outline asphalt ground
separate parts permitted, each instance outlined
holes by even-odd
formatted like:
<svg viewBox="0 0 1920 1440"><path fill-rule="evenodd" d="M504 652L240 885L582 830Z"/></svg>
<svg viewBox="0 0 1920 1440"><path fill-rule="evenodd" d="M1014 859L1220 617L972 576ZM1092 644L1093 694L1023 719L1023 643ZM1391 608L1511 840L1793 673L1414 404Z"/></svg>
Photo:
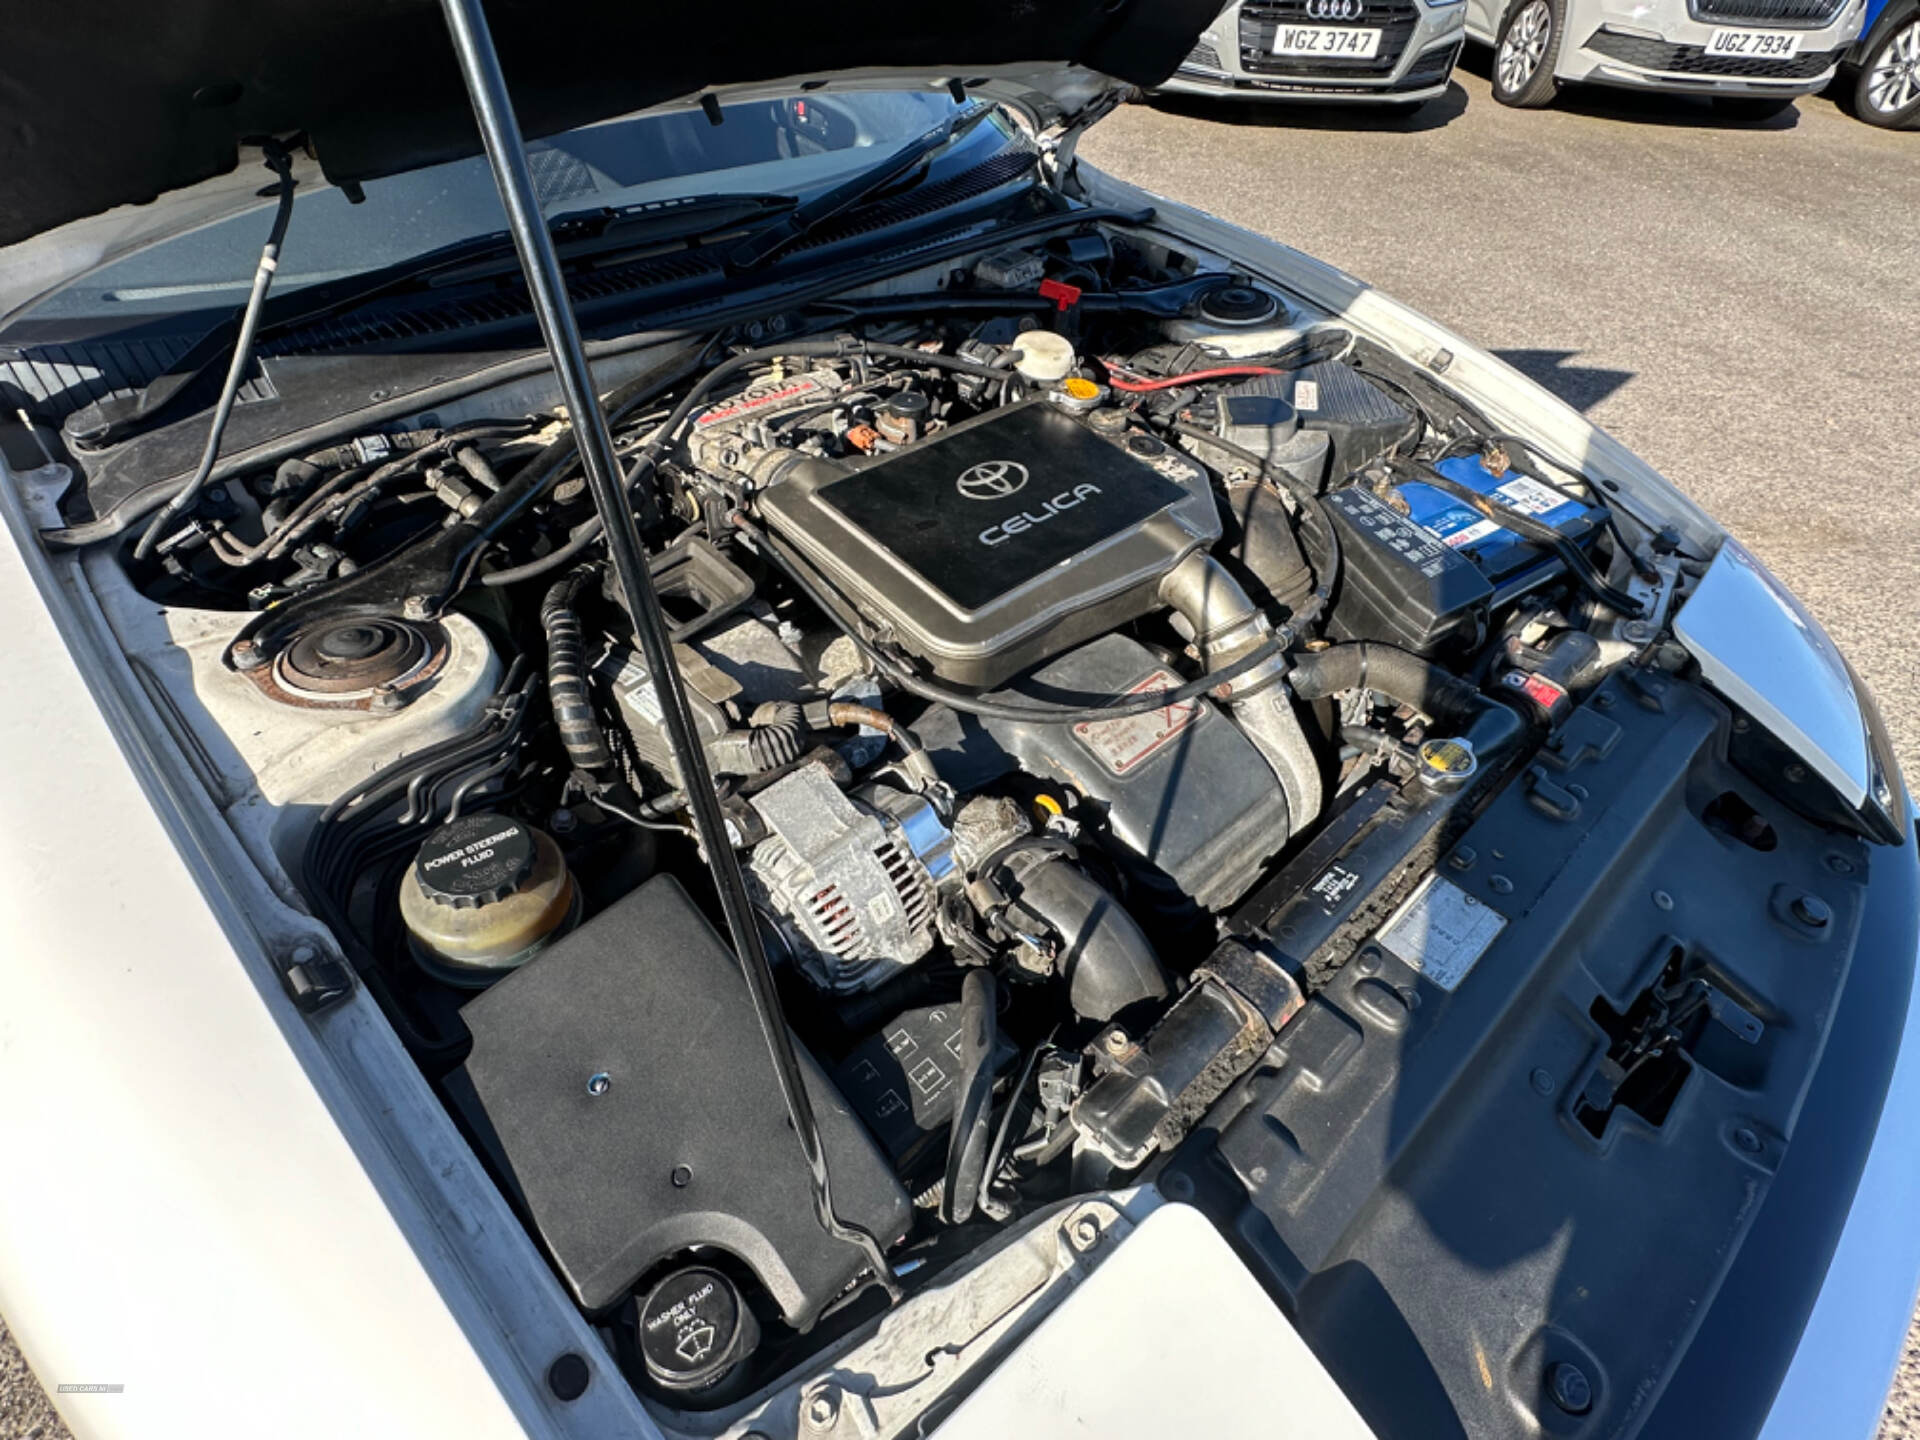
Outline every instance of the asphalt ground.
<svg viewBox="0 0 1920 1440"><path fill-rule="evenodd" d="M1366 110L1180 101L1125 107L1102 123L1081 150L1092 163L1330 261L1500 354L1637 450L1724 521L1810 604L1876 692L1909 776L1920 777L1920 472L1920 135L1876 132L1817 96L1763 126L1725 123L1703 101L1586 92L1543 112L1513 112L1496 105L1472 51L1448 93L1409 117L1384 118ZM0 1324L0 1438L54 1440L66 1433ZM1920 1440L1920 1344L1911 1336L1881 1431L1882 1440Z"/></svg>

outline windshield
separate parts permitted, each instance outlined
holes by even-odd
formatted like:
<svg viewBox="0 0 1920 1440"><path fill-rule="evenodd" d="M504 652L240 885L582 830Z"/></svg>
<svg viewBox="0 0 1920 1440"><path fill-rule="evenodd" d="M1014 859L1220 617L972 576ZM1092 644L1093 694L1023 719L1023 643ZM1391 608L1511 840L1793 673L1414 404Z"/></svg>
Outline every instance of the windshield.
<svg viewBox="0 0 1920 1440"><path fill-rule="evenodd" d="M831 184L926 131L957 108L949 93L903 91L791 97L723 106L719 125L701 111L635 117L593 125L529 145L529 159L544 212L549 216L685 195L770 191L799 196ZM367 183L357 205L339 188L300 192L274 287L274 295L400 262L472 237L505 230L506 221L487 162L475 157ZM182 235L90 274L33 307L33 317L144 317L232 306L244 301L268 224L265 208Z"/></svg>

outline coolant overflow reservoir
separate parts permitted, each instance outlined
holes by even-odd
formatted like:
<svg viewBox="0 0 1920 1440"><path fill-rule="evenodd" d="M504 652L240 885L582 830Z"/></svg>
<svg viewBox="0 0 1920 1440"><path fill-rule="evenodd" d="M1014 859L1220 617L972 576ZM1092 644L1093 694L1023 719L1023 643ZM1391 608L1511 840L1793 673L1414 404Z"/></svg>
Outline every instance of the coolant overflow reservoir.
<svg viewBox="0 0 1920 1440"><path fill-rule="evenodd" d="M557 844L544 832L515 819L490 812L462 816L435 830L421 846L403 879L399 904L417 958L434 976L461 987L480 988L525 963L544 945L571 927L579 912L578 894Z"/></svg>
<svg viewBox="0 0 1920 1440"><path fill-rule="evenodd" d="M1062 381L1074 369L1077 359L1072 343L1063 336L1051 331L1034 330L1021 333L1012 344L1016 372L1029 381L1043 386Z"/></svg>

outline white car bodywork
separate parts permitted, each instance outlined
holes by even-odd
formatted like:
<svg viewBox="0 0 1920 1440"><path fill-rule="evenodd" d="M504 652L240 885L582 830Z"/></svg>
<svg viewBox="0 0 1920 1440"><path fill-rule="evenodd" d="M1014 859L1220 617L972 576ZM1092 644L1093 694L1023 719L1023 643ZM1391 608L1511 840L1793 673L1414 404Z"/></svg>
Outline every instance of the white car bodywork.
<svg viewBox="0 0 1920 1440"><path fill-rule="evenodd" d="M1686 0L1566 0L1553 73L1560 81L1675 93L1789 97L1817 92L1832 80L1838 61L1860 32L1866 0L1844 0L1829 22L1810 27L1753 19L1696 18ZM1678 65L1696 66L1716 31L1729 30L1793 35L1798 56L1831 55L1836 58L1812 74L1789 76L1769 72L1791 68L1782 65L1752 67L1752 73L1714 73ZM1522 0L1464 0L1467 37L1485 45L1495 44L1506 17ZM1661 63L1641 63L1632 56L1650 59L1659 50L1678 52L1683 58Z"/></svg>
<svg viewBox="0 0 1920 1440"><path fill-rule="evenodd" d="M18 489L42 476L0 476L12 540L0 565L0 600L16 618L10 657L20 694L4 713L0 812L11 817L0 927L14 962L0 972L1 1145L34 1161L0 1189L0 1232L34 1240L0 1248L0 1304L47 1383L126 1383L123 1394L61 1398L81 1434L145 1436L187 1431L224 1412L275 1434L374 1432L426 1435L654 1433L631 1390L607 1368L579 1401L561 1406L543 1383L546 1366L569 1349L606 1368L608 1360L364 989L313 1019L296 1011L276 976L297 948L327 944L317 924L277 897L197 781L185 751L153 741L169 728L108 628L76 554L42 551ZM1647 465L1507 366L1334 268L1170 202L1155 200L1164 227L1217 250L1379 340L1425 358L1449 352L1448 377L1501 423L1528 431L1708 544L1714 525ZM1117 204L1148 198L1082 166L1082 179Z"/></svg>
<svg viewBox="0 0 1920 1440"><path fill-rule="evenodd" d="M0 1145L16 1161L0 1195L0 1305L48 1385L124 1385L118 1393L60 1395L62 1410L81 1436L196 1434L659 1435L364 989L314 1018L297 1011L278 978L302 948L329 944L317 923L287 904L216 809L178 733L115 640L76 554L44 551L32 498L60 481L51 470L0 475L10 542L0 548L0 601L13 617L10 702L0 714L0 812L7 820L0 908L0 1090ZM1623 507L1711 549L1719 528L1647 465L1510 367L1333 267L1157 197L1158 224L1438 371L1486 412L1615 490ZM1214 1401L1252 1415L1273 1401L1271 1372L1208 1375ZM552 1360L569 1351L587 1358L592 1382L577 1401L557 1401L544 1380ZM1079 179L1098 201L1134 205L1152 197L1080 166Z"/></svg>

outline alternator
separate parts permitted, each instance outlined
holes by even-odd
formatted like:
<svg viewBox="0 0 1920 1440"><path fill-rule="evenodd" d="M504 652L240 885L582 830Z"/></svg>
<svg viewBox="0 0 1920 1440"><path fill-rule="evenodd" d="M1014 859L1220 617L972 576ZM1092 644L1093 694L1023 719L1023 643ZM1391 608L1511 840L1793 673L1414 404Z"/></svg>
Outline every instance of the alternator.
<svg viewBox="0 0 1920 1440"><path fill-rule="evenodd" d="M871 785L843 794L822 765L806 765L753 796L751 802L772 833L751 851L747 872L804 972L825 990L847 994L869 989L924 956L932 946L937 884L954 871L951 834L925 799L887 786Z"/></svg>

